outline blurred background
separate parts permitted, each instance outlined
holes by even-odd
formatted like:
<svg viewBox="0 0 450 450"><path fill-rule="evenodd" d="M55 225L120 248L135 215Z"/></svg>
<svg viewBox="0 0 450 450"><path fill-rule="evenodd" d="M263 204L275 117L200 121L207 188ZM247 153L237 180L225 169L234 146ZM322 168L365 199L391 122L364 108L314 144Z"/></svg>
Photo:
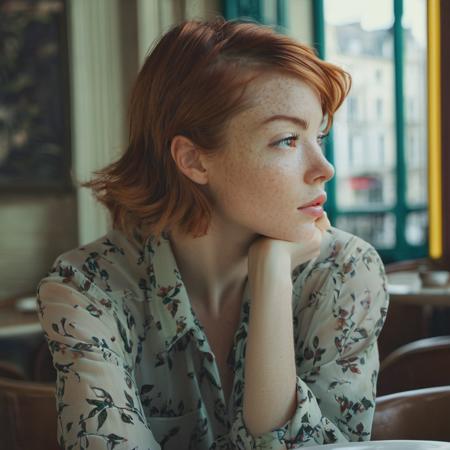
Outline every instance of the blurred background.
<svg viewBox="0 0 450 450"><path fill-rule="evenodd" d="M78 183L117 158L127 143L127 106L131 86L147 53L172 25L186 19L206 19L221 15L228 19L240 18L274 26L277 30L314 47L319 56L343 67L352 75L353 83L349 96L338 112L325 147L327 159L336 167L336 175L327 185L328 200L326 207L331 223L370 242L385 262L391 303L379 342L381 366L374 431L375 439L434 439L450 441L450 430L446 422L450 406L450 129L448 123L450 99L450 2L446 0L0 0L0 436L0 449L56 450L55 371L37 316L35 289L59 254L102 236L110 226L106 212ZM401 394L414 407L396 414L382 396L421 388L414 395Z"/></svg>

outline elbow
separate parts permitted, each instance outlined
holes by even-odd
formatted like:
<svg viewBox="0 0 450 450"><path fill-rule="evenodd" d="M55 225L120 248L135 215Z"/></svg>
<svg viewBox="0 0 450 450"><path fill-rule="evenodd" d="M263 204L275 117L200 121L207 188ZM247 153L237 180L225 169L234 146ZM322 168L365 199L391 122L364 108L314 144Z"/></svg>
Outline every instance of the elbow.
<svg viewBox="0 0 450 450"><path fill-rule="evenodd" d="M243 417L244 425L247 430L251 436L255 439L284 426L287 422L285 420L281 420L277 422L273 422L273 417L268 417L270 414L266 414L262 411L258 413L252 414L246 413L246 409L244 406L244 412Z"/></svg>
<svg viewBox="0 0 450 450"><path fill-rule="evenodd" d="M268 421L261 412L252 410L244 400L243 417L244 425L250 435L255 439L261 436L270 431L271 431L270 424L264 422Z"/></svg>

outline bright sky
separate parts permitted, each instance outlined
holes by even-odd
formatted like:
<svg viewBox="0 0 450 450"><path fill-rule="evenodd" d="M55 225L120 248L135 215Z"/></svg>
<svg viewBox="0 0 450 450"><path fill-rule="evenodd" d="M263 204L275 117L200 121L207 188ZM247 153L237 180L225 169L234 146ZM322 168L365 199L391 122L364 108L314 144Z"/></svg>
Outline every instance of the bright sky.
<svg viewBox="0 0 450 450"><path fill-rule="evenodd" d="M327 22L334 24L342 24L351 22L360 21L363 29L369 30L386 28L392 25L394 16L393 9L393 0L325 0L324 3L325 14ZM404 0L403 27L412 29L413 34L418 41L424 45L426 44L426 0Z"/></svg>

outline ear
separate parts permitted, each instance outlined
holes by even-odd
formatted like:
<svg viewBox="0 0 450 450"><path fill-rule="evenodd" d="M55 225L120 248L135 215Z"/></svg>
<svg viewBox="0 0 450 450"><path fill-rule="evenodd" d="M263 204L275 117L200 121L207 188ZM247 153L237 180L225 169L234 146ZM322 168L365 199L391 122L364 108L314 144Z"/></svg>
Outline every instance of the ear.
<svg viewBox="0 0 450 450"><path fill-rule="evenodd" d="M196 183L201 184L207 184L208 180L208 177L206 169L203 165L200 151L196 147L191 140L184 136L178 135L171 140L171 154L178 168L183 174Z"/></svg>

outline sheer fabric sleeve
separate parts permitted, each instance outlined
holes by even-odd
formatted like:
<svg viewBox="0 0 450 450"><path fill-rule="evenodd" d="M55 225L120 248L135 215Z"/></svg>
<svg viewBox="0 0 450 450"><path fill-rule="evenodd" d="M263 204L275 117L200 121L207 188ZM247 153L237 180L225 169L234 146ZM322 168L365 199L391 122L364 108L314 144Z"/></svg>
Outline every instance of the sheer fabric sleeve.
<svg viewBox="0 0 450 450"><path fill-rule="evenodd" d="M381 259L373 247L365 242L365 246L357 246L352 256L331 269L320 290L313 291L300 315L304 316L296 326L309 328L296 343L296 354L297 376L296 383L297 407L293 416L284 426L257 437L251 436L244 424L242 410L238 414L231 428L230 439L238 449L265 449L270 450L344 442L369 440L375 407L376 387L379 365L377 338L383 326L387 310L388 298L386 277Z"/></svg>
<svg viewBox="0 0 450 450"><path fill-rule="evenodd" d="M39 318L53 358L53 363L57 372L56 397L58 441L62 449L117 450L159 450L160 446L155 440L147 424L134 378L130 343L133 338L126 320L114 306L106 294L87 279L81 272L71 267L59 267L59 271L41 281L38 288Z"/></svg>

